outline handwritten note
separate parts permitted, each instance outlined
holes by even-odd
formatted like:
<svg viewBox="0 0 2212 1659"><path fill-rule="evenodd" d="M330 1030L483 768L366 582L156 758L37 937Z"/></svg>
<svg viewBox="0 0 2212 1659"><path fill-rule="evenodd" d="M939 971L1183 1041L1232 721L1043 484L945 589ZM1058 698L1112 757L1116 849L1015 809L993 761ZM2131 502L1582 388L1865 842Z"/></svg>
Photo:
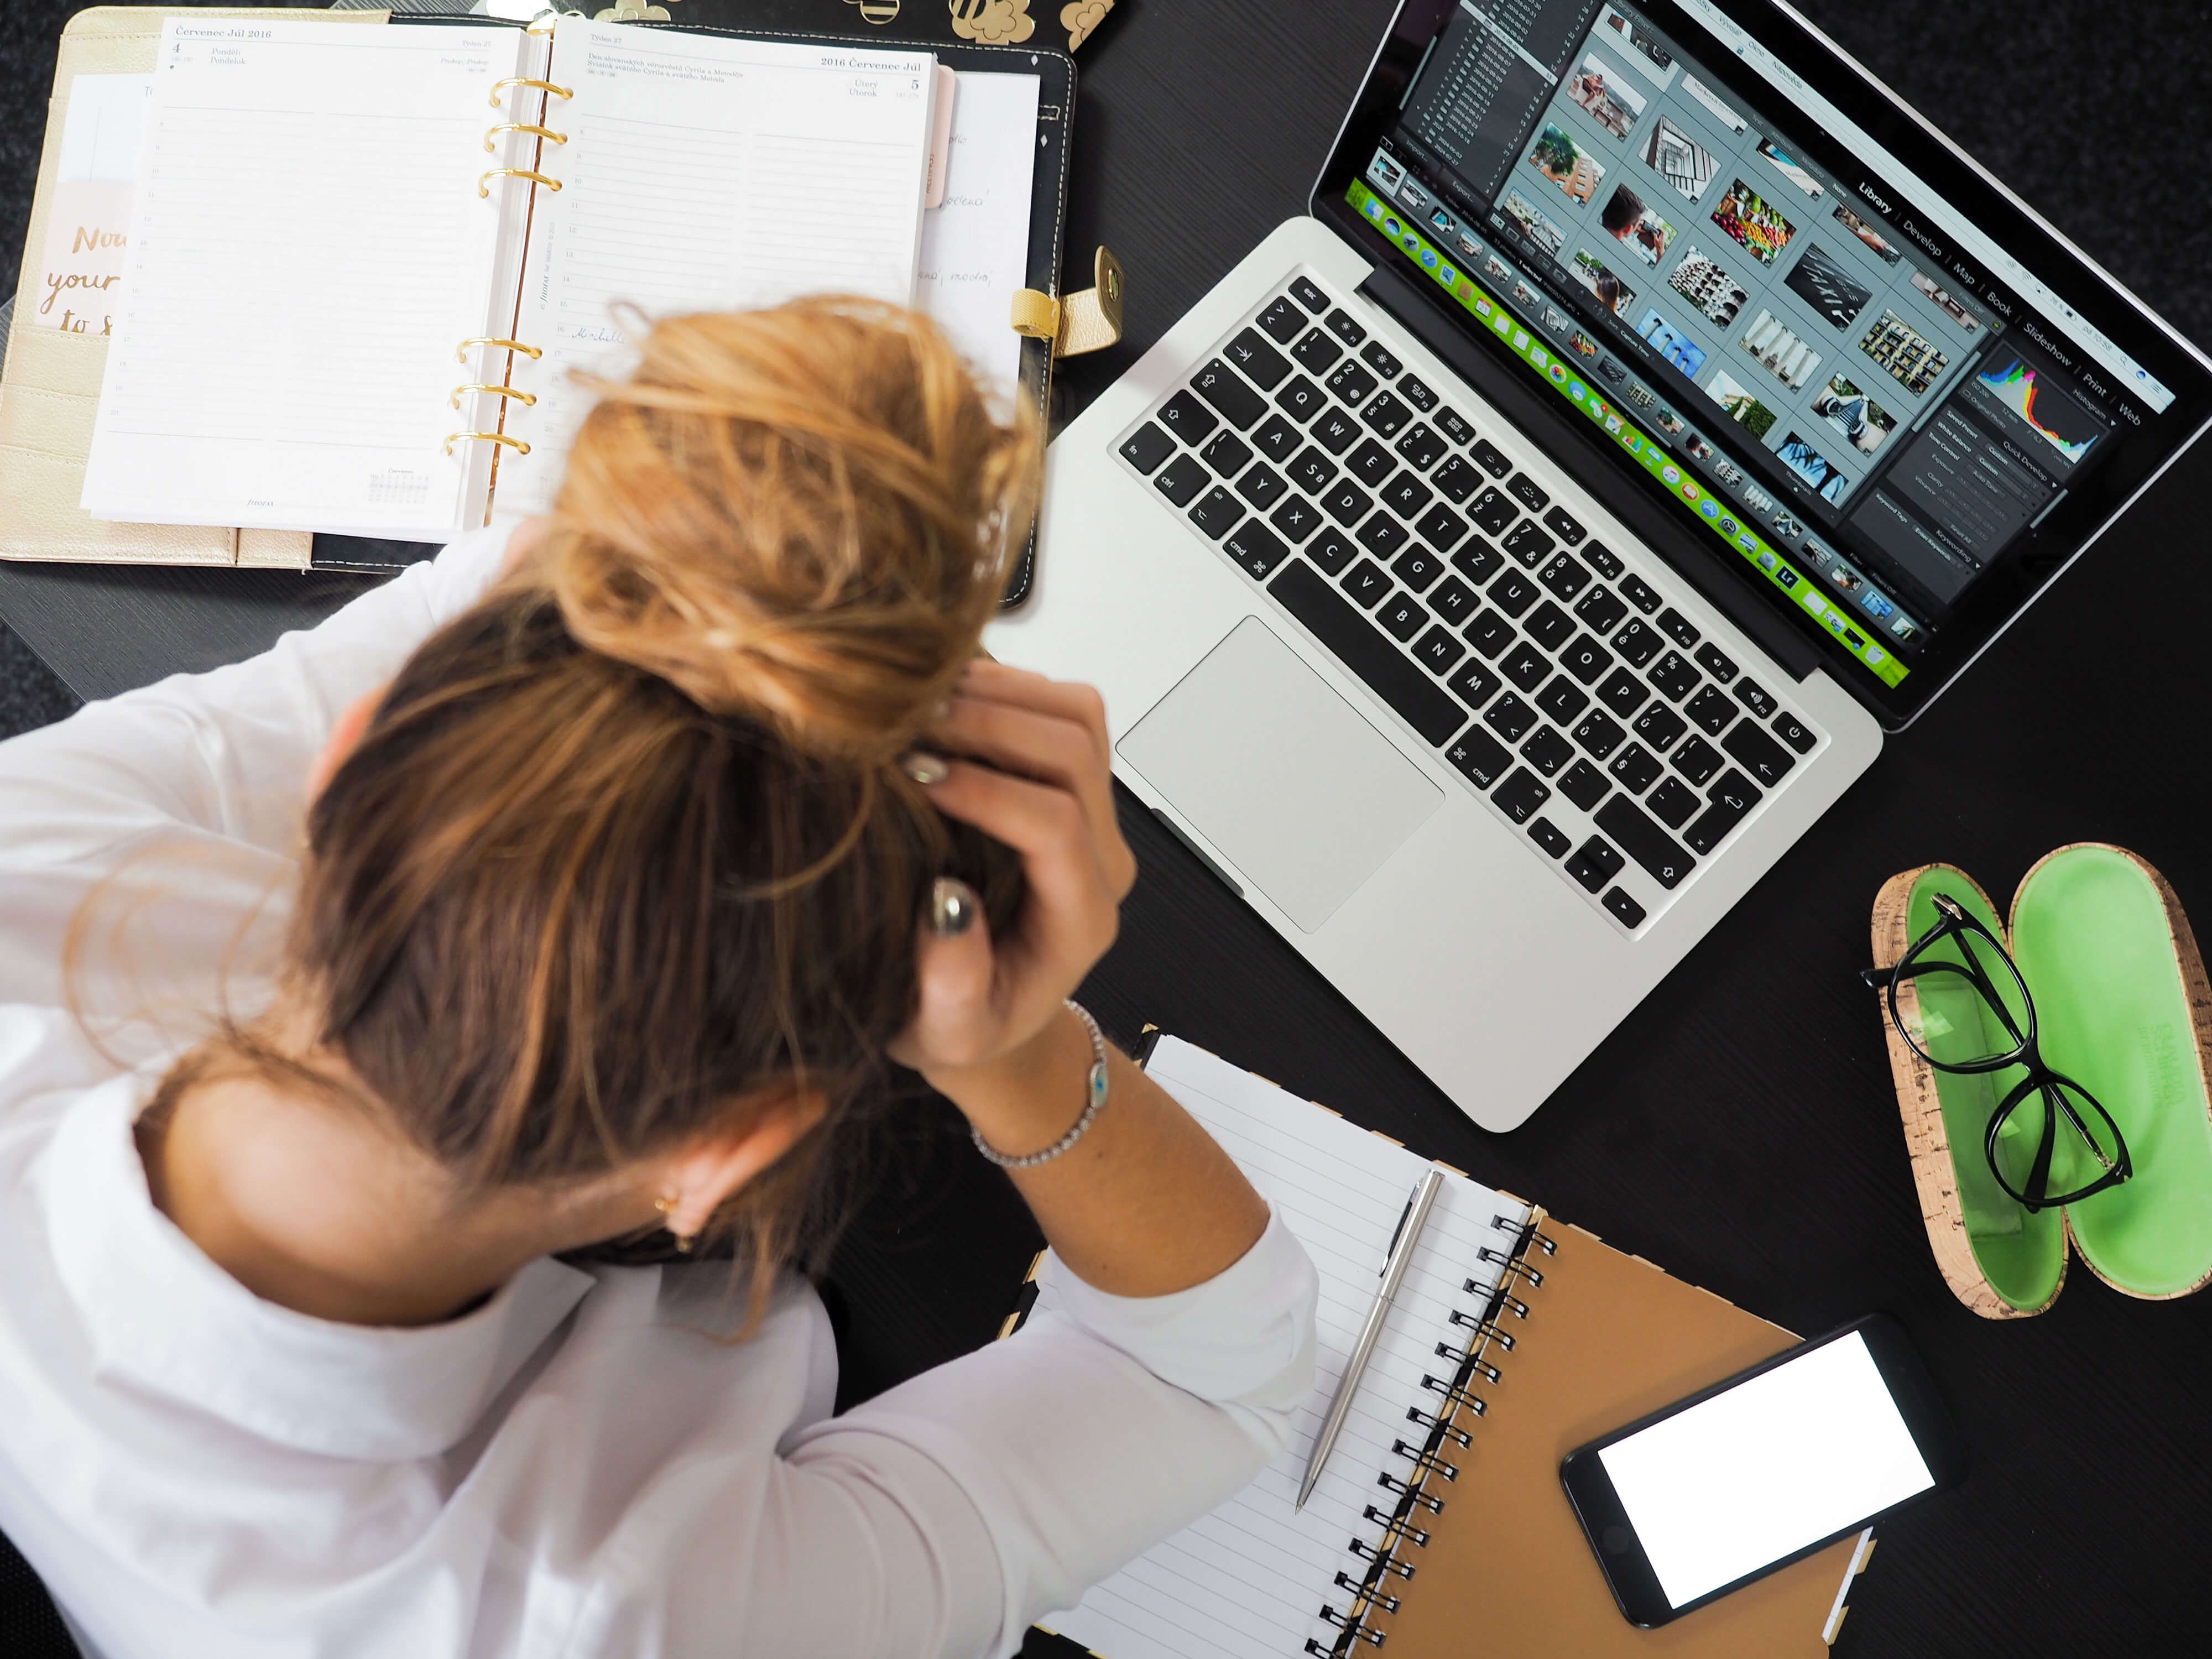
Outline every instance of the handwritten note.
<svg viewBox="0 0 2212 1659"><path fill-rule="evenodd" d="M118 307L138 162L153 76L143 75L89 75L78 76L71 86L33 319L35 325L80 333L110 334Z"/></svg>

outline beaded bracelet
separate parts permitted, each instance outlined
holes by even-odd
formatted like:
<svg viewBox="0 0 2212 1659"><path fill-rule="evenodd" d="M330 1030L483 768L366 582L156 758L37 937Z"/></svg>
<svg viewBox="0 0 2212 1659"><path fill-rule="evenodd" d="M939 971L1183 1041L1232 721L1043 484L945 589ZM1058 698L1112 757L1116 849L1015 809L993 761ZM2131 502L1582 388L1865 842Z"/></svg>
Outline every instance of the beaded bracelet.
<svg viewBox="0 0 2212 1659"><path fill-rule="evenodd" d="M1084 1110L1069 1130L1051 1146L1033 1154L1012 1158L989 1146L979 1131L971 1127L971 1136L978 1151L988 1161L1006 1170L1032 1168L1055 1159L1071 1149L1084 1136L1108 1098L1108 1054L1103 1034L1091 1013L1071 999L1064 1004L1081 1021L1089 1036L1093 1060L1086 1075L1085 1103Z"/></svg>

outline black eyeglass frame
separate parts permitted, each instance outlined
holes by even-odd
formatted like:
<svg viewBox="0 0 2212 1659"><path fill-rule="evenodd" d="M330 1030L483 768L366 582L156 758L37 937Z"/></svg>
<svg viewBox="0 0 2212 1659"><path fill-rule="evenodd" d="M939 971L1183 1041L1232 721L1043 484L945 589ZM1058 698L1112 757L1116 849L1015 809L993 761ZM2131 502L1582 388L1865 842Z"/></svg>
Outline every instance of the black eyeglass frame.
<svg viewBox="0 0 2212 1659"><path fill-rule="evenodd" d="M1950 896L1938 892L1933 901L1940 920L1912 943L1893 967L1866 969L1860 978L1869 988L1884 991L1891 1022L1911 1051L1933 1068L1957 1074L1987 1074L2014 1066L2025 1066L2027 1075L1997 1103L1984 1134L1984 1155L1998 1186L2032 1214L2083 1199L2130 1179L2133 1170L2124 1137L2111 1115L2087 1089L2047 1064L2039 1054L2035 1002L2006 945ZM1929 1053L1907 1028L1899 1005L1899 987L1904 981L1935 971L1955 973L1966 978L1986 1006L1994 1010L2016 1045L2008 1053L1965 1062L1944 1061ZM2043 1129L2023 1191L2013 1187L1998 1159L1998 1145L2007 1122L2021 1104L2039 1094L2045 1106ZM2054 1195L2047 1190L2059 1119L2062 1114L2104 1168L2103 1176L2075 1191ZM2011 976L2027 1018L2024 1032L1975 951L1962 942L1960 963L1921 959L1923 953L1950 937L1975 934L1986 942ZM2107 1159L2099 1141L2071 1103L2074 1096L2088 1104L2110 1131L2118 1158Z"/></svg>

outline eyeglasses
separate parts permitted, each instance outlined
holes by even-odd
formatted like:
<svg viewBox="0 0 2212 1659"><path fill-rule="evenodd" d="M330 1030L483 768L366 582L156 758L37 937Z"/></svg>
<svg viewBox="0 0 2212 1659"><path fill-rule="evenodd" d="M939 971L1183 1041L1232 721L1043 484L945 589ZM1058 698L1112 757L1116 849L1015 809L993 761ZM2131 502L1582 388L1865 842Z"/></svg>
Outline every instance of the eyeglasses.
<svg viewBox="0 0 2212 1659"><path fill-rule="evenodd" d="M2133 1170L2124 1139L2112 1116L2081 1085L2049 1067L2039 1053L2035 1006L2017 967L2001 941L1948 894L1933 896L1938 919L1892 968L1863 969L1861 978L1869 988L1885 991L1889 1017L1901 1037L1918 1057L1938 1071L1973 1076L2021 1066L2024 1074L1999 1100L1986 1127L1984 1152L1998 1185L2032 1213L2079 1200L2130 1179ZM2063 1162L2058 1132L2062 1121L2070 1132L2064 1169L2090 1175L2079 1149L2085 1148L2100 1172L2070 1190L2051 1191L2053 1165ZM1914 981L1919 1030L1909 1026L1899 1007L1899 987ZM2017 1186L2007 1165L2018 1166L2020 1149L2033 1145L2027 1173Z"/></svg>

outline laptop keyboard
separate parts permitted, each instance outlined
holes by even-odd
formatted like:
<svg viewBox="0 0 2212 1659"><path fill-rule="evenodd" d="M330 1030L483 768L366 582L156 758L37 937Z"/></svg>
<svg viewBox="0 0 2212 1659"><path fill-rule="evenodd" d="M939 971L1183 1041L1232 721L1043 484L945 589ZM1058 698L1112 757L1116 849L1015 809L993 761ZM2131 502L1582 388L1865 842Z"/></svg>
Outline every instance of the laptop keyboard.
<svg viewBox="0 0 2212 1659"><path fill-rule="evenodd" d="M1402 352L1304 272L1283 283L1119 443L1120 457L1428 744L1547 862L1625 931L1636 932L1726 846L1741 824L1825 739L1808 718L1742 670L1685 614L1686 587L1656 558L1618 551L1590 537L1586 508L1530 476L1527 443L1486 416L1479 426L1407 367Z"/></svg>

